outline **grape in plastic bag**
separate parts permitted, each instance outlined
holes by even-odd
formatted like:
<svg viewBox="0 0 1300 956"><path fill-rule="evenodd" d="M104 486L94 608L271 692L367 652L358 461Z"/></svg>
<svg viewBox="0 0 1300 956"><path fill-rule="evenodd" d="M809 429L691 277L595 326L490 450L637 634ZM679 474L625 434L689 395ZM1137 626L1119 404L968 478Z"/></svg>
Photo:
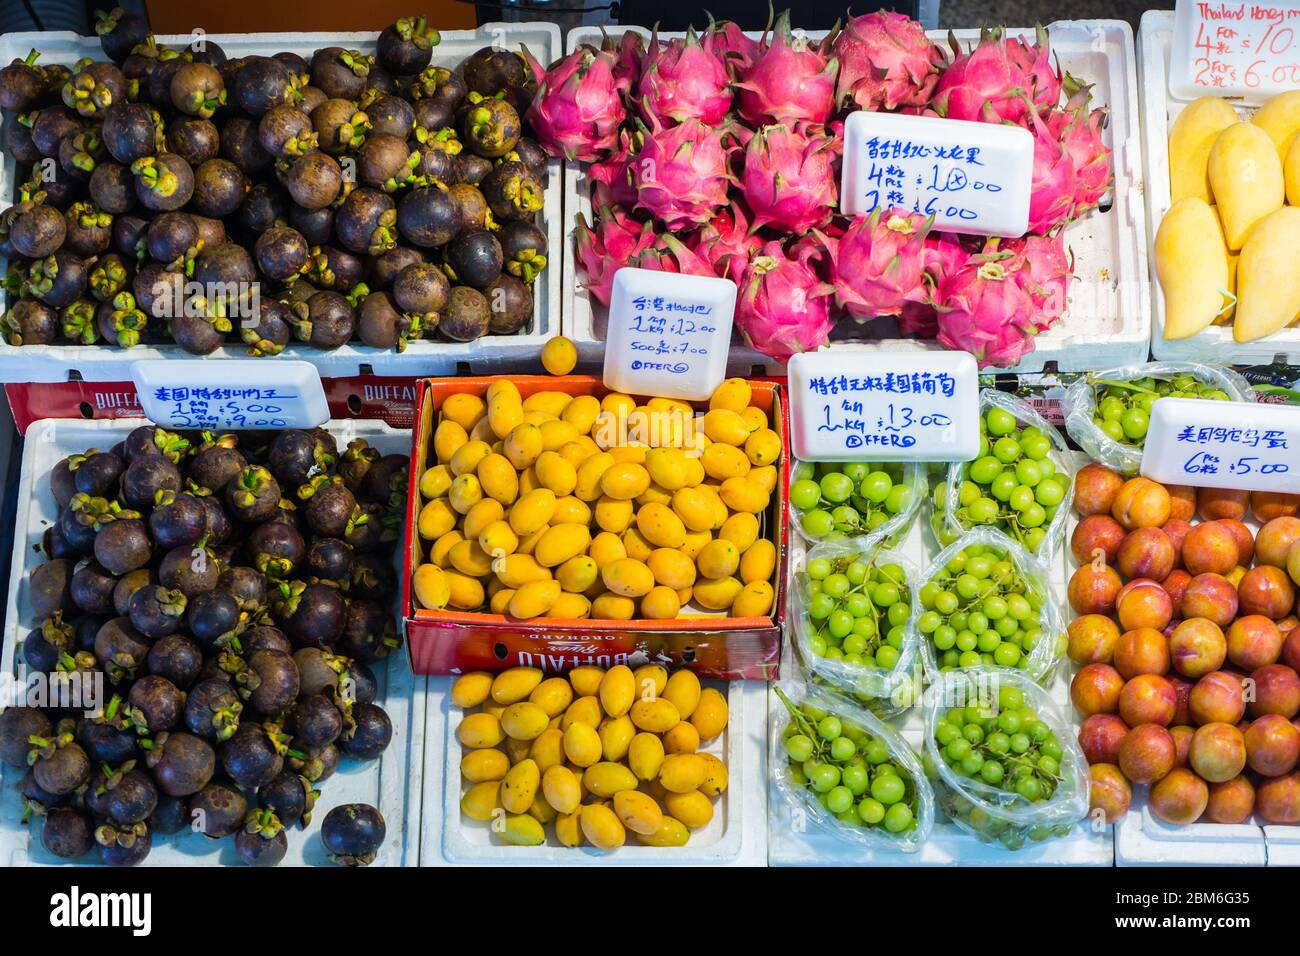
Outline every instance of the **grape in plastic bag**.
<svg viewBox="0 0 1300 956"><path fill-rule="evenodd" d="M865 538L869 541L883 541L891 547L904 537L914 521L926 492L924 465L919 463L869 462L819 462L797 461L791 470L790 497L794 525L807 543Z"/></svg>

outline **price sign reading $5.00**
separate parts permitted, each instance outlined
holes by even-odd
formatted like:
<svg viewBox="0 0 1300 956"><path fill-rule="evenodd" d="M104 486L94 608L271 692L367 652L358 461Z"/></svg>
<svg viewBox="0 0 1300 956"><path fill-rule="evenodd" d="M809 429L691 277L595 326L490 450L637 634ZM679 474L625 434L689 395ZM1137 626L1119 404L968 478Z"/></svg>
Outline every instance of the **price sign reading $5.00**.
<svg viewBox="0 0 1300 956"><path fill-rule="evenodd" d="M209 358L201 360L167 360L134 362L131 373L146 417L168 428L216 430L308 428L325 423L331 416L317 370L308 362L276 359L275 361Z"/></svg>
<svg viewBox="0 0 1300 956"><path fill-rule="evenodd" d="M1300 493L1300 407L1246 402L1223 402L1195 399L1163 398L1153 404L1140 470L1142 475L1164 483L1232 489Z"/></svg>
<svg viewBox="0 0 1300 956"><path fill-rule="evenodd" d="M1169 90L1178 99L1189 100L1208 95L1237 98L1250 105L1261 104L1276 93L1300 87L1300 2L1244 2L1240 0L1177 0L1170 58Z"/></svg>

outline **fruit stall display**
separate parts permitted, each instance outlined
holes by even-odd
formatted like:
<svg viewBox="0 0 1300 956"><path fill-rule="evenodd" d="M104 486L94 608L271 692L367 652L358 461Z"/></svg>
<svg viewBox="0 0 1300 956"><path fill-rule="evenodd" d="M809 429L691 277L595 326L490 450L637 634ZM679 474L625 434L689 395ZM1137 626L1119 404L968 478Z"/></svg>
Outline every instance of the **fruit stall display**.
<svg viewBox="0 0 1300 956"><path fill-rule="evenodd" d="M191 49L190 38L139 36L140 24L127 18L99 40L64 34L9 34L0 45L1 150L14 161L0 172L0 194L13 200L0 219L0 257L9 260L0 365L8 382L65 381L73 368L87 381L126 381L133 360L193 356L283 356L305 359L330 376L453 371L463 362L488 370L532 357L558 331L561 170L534 142L524 114L535 80L521 49L549 58L559 53L559 30L550 24L506 24L441 34L423 18L410 17L376 33L206 36Z"/></svg>
<svg viewBox="0 0 1300 956"><path fill-rule="evenodd" d="M531 114L541 142L565 160L565 330L588 358L602 353L613 272L623 266L732 278L740 286L731 369L761 367L780 375L788 355L830 342L835 347L966 347L985 365L1037 371L1053 360L1064 371L1145 359L1149 337L1143 209L1132 190L1135 158L1127 148L1111 149L1136 137L1136 76L1129 28L1106 21L1051 24L1047 31L959 31L949 42L901 16L879 12L851 19L835 37L792 30L788 13L768 33L746 35L726 22L684 35L633 30L608 38L589 28L570 32L567 57L549 70ZM896 209L849 219L836 215L844 112L859 108L1021 125L1036 138L1029 235L999 241L929 232L924 217Z"/></svg>

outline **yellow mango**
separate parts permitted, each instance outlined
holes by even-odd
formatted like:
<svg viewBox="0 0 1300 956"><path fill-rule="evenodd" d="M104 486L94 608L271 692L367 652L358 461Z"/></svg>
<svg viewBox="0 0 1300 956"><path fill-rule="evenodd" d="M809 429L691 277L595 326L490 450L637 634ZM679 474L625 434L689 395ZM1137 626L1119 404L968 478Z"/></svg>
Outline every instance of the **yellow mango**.
<svg viewBox="0 0 1300 956"><path fill-rule="evenodd" d="M713 814L713 807L710 800L697 789L686 793L677 793L671 792L665 796L665 808L670 815L692 829L698 829L705 826L711 821Z"/></svg>
<svg viewBox="0 0 1300 956"><path fill-rule="evenodd" d="M459 676L453 684L451 690L451 700L458 708L467 709L478 706L486 701L490 693L493 680L493 676L485 671L472 671Z"/></svg>
<svg viewBox="0 0 1300 956"><path fill-rule="evenodd" d="M661 695L675 706L682 720L689 720L699 703L702 691L699 679L691 670L679 669L670 676Z"/></svg>
<svg viewBox="0 0 1300 956"><path fill-rule="evenodd" d="M728 717L728 705L726 699L717 689L711 687L703 689L697 706L689 719L699 732L702 741L706 742L718 736L727 725Z"/></svg>
<svg viewBox="0 0 1300 956"><path fill-rule="evenodd" d="M598 694L601 705L605 713L612 717L622 716L628 712L635 698L636 692L635 676L629 667L620 664L608 669L602 679Z"/></svg>
<svg viewBox="0 0 1300 956"><path fill-rule="evenodd" d="M542 776L542 791L548 803L560 814L572 814L580 805L582 793L578 778L566 766L552 766Z"/></svg>
<svg viewBox="0 0 1300 956"><path fill-rule="evenodd" d="M1156 273L1165 295L1165 338L1182 339L1195 334L1212 323L1223 306L1229 281L1228 250L1214 209L1198 198L1188 198L1176 203L1166 214L1157 231L1154 248Z"/></svg>
<svg viewBox="0 0 1300 956"><path fill-rule="evenodd" d="M420 607L430 610L440 610L446 607L451 597L450 584L443 569L431 564L418 566L413 576L413 584L416 600Z"/></svg>
<svg viewBox="0 0 1300 956"><path fill-rule="evenodd" d="M483 585L477 578L452 570L444 570L449 589L448 605L459 610L471 611L479 609L483 605L485 598L485 593Z"/></svg>
<svg viewBox="0 0 1300 956"><path fill-rule="evenodd" d="M769 582L775 569L777 554L775 545L768 538L755 541L744 553L739 564L740 577L743 583Z"/></svg>
<svg viewBox="0 0 1300 956"><path fill-rule="evenodd" d="M592 603L592 617L599 620L631 620L636 614L636 602L631 598L611 593L604 593L595 598Z"/></svg>
<svg viewBox="0 0 1300 956"><path fill-rule="evenodd" d="M582 779L583 787L595 796L607 799L624 790L635 790L639 783L634 773L620 762L602 761L587 768L584 772Z"/></svg>
<svg viewBox="0 0 1300 956"><path fill-rule="evenodd" d="M1219 97L1207 96L1194 101L1183 109L1172 125L1168 147L1171 203L1193 196L1207 203L1215 202L1207 169L1211 149L1220 132L1240 120L1231 105Z"/></svg>
<svg viewBox="0 0 1300 956"><path fill-rule="evenodd" d="M432 441L435 454L438 462L444 464L449 463L456 451L464 445L469 439L467 430L454 421L444 420L439 423L434 432Z"/></svg>
<svg viewBox="0 0 1300 956"><path fill-rule="evenodd" d="M655 847L678 847L686 845L689 839L689 831L682 822L668 815L663 815L659 827L652 834L638 834L639 841L643 844Z"/></svg>
<svg viewBox="0 0 1300 956"><path fill-rule="evenodd" d="M543 566L553 568L585 553L591 541L590 530L583 524L556 524L544 533L536 545L533 556L537 562Z"/></svg>
<svg viewBox="0 0 1300 956"><path fill-rule="evenodd" d="M542 734L547 728L550 717L542 707L529 701L521 701L507 706L501 717L502 726L506 734L512 739L532 741Z"/></svg>
<svg viewBox="0 0 1300 956"><path fill-rule="evenodd" d="M1295 206L1300 204L1300 149L1295 148L1294 141L1283 159L1283 171L1286 195L1288 204Z"/></svg>
<svg viewBox="0 0 1300 956"><path fill-rule="evenodd" d="M618 717L610 717L601 721L597 731L602 743L602 756L605 761L617 762L623 760L627 753L630 743L637 731L630 717L626 714Z"/></svg>
<svg viewBox="0 0 1300 956"><path fill-rule="evenodd" d="M665 752L670 754L681 753L693 753L697 751L700 743L699 734L692 724L687 721L680 721L662 735Z"/></svg>
<svg viewBox="0 0 1300 956"><path fill-rule="evenodd" d="M427 500L431 500L445 496L455 476L447 465L440 464L426 469L420 478L419 487L421 496Z"/></svg>
<svg viewBox="0 0 1300 956"><path fill-rule="evenodd" d="M486 412L486 405L483 399L476 395L469 393L458 393L450 396L445 400L440 410L441 419L453 421L459 425L467 432L474 427Z"/></svg>
<svg viewBox="0 0 1300 956"><path fill-rule="evenodd" d="M504 778L510 767L509 760L505 753L494 748L473 750L462 758L460 769L463 776L473 784L487 781L498 781Z"/></svg>
<svg viewBox="0 0 1300 956"><path fill-rule="evenodd" d="M740 618L761 617L770 613L774 604L775 594L773 587L768 581L764 580L746 584L733 601L730 616Z"/></svg>
<svg viewBox="0 0 1300 956"><path fill-rule="evenodd" d="M628 747L627 761L630 768L640 781L647 782L657 779L665 757L665 748L660 738L652 733L643 732L635 735Z"/></svg>
<svg viewBox="0 0 1300 956"><path fill-rule="evenodd" d="M1300 312L1300 208L1288 206L1277 210L1259 222L1243 248L1237 270L1237 304L1233 336L1239 342L1249 342L1271 334L1291 324Z"/></svg>
<svg viewBox="0 0 1300 956"><path fill-rule="evenodd" d="M1257 221L1281 207L1286 199L1281 160L1266 131L1250 123L1239 122L1224 129L1215 140L1209 155L1208 170L1211 187L1229 250L1241 249L1251 229Z"/></svg>
<svg viewBox="0 0 1300 956"><path fill-rule="evenodd" d="M698 753L672 754L665 756L657 779L669 793L688 793L697 790L704 782L708 774L709 767Z"/></svg>
<svg viewBox="0 0 1300 956"><path fill-rule="evenodd" d="M1300 91L1292 90L1276 95L1260 107L1251 118L1251 122L1267 132L1277 148L1280 157L1285 159L1300 129Z"/></svg>
<svg viewBox="0 0 1300 956"><path fill-rule="evenodd" d="M552 580L531 582L520 587L512 597L508 607L510 616L525 620L545 616L559 599L562 592L559 582Z"/></svg>
<svg viewBox="0 0 1300 956"><path fill-rule="evenodd" d="M676 707L669 700L662 698L647 700L642 698L637 700L632 706L629 713L633 724L639 729L647 732L663 734L673 728L680 720L680 715Z"/></svg>
<svg viewBox="0 0 1300 956"><path fill-rule="evenodd" d="M535 762L530 759L524 759L512 767L502 781L499 796L502 807L509 813L526 813L533 801L540 785L540 773Z"/></svg>
<svg viewBox="0 0 1300 956"><path fill-rule="evenodd" d="M484 712L467 715L457 728L457 737L461 744L472 749L491 748L501 743L505 736L500 722L494 715Z"/></svg>
<svg viewBox="0 0 1300 956"><path fill-rule="evenodd" d="M579 620L589 618L591 614L591 601L583 595L569 592L562 592L555 602L545 614L540 617L559 620Z"/></svg>
<svg viewBox="0 0 1300 956"><path fill-rule="evenodd" d="M543 775L550 767L563 765L565 758L563 746L563 732L556 727L548 727L542 734L532 741L527 756L534 761Z"/></svg>
<svg viewBox="0 0 1300 956"><path fill-rule="evenodd" d="M494 678L491 690L492 699L498 704L505 706L525 700L542 681L544 675L540 669L529 667L513 667L501 672Z"/></svg>
<svg viewBox="0 0 1300 956"><path fill-rule="evenodd" d="M593 845L602 850L612 850L621 847L626 839L626 832L623 825L612 809L602 804L590 804L581 808L579 821L583 835Z"/></svg>
<svg viewBox="0 0 1300 956"><path fill-rule="evenodd" d="M704 783L700 786L700 791L709 797L717 797L727 789L729 777L729 773L725 763L721 759L710 753L702 753L701 757L705 760L708 770Z"/></svg>
<svg viewBox="0 0 1300 956"><path fill-rule="evenodd" d="M500 806L499 799L499 793L501 785L500 781L484 781L471 787L462 797L460 806L463 814L473 820L481 822L486 822L492 819L494 811Z"/></svg>
<svg viewBox="0 0 1300 956"><path fill-rule="evenodd" d="M659 806L650 796L635 790L622 790L613 796L613 808L621 823L629 830L641 836L653 835L662 826L663 814Z"/></svg>
<svg viewBox="0 0 1300 956"><path fill-rule="evenodd" d="M575 848L581 846L583 839L583 835L580 825L581 810L577 809L572 813L559 815L555 822L555 828L557 839L566 847Z"/></svg>
<svg viewBox="0 0 1300 956"><path fill-rule="evenodd" d="M602 744L597 732L590 724L574 721L564 732L564 750L569 761L580 767L586 768L598 763L602 755Z"/></svg>

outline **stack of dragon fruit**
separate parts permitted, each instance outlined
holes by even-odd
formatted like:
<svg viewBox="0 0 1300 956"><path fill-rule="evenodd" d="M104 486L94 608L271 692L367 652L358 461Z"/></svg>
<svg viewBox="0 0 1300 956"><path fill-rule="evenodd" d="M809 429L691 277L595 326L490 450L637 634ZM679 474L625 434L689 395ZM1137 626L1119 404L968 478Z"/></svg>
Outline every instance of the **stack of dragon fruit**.
<svg viewBox="0 0 1300 956"><path fill-rule="evenodd" d="M860 323L890 315L902 334L937 339L948 347L972 352L983 366L1014 366L1064 311L1073 264L1063 235L1066 224L1095 208L1112 183L1110 153L1100 138L1108 113L1090 106L1088 89L1060 72L1041 28L1033 43L988 30L970 51L952 41L951 61L914 20L888 11L858 16L817 45L791 30L788 10L759 41L746 36L734 23L713 23L705 33L665 42L630 32L597 48L586 44L544 72L528 116L539 140L553 155L589 164L594 222L578 216L576 253L589 295L608 306L615 271L624 266L729 278L739 285L735 324L750 345L779 360L826 344L836 322L847 316ZM1032 132L1035 144L1029 234L1009 241L931 232L928 219L902 208L849 218L837 214L844 114L859 109L1019 125Z"/></svg>

